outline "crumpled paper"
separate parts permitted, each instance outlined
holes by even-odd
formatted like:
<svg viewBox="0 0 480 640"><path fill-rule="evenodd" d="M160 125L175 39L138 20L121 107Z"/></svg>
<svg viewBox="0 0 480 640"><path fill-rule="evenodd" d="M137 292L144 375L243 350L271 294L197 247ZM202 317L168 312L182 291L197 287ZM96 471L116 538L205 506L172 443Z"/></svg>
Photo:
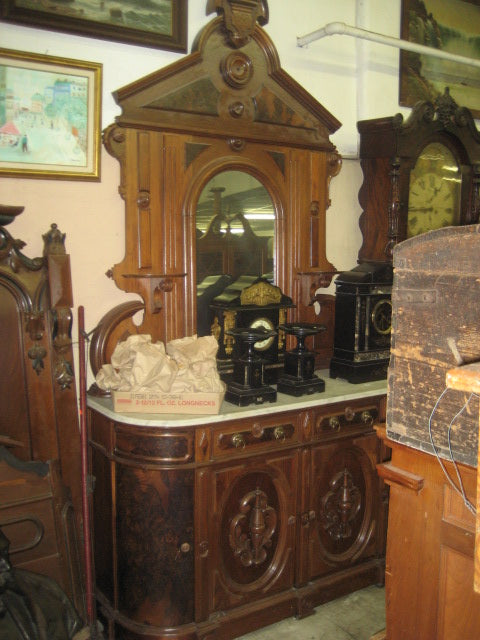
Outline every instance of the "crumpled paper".
<svg viewBox="0 0 480 640"><path fill-rule="evenodd" d="M111 358L111 364L104 364L96 375L97 386L103 390L112 390L134 392L144 391L166 393L195 392L223 392L225 387L219 376L216 365L217 341L213 336L193 336L170 341L165 345L161 342L153 343L150 335L144 334L130 336L124 341L117 344Z"/></svg>

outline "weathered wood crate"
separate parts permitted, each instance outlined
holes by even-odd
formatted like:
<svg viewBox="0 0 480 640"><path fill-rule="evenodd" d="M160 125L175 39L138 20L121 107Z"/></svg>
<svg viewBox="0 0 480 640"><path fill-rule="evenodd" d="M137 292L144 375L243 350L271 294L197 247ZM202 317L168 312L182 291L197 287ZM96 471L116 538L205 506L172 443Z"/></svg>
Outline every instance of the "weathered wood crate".
<svg viewBox="0 0 480 640"><path fill-rule="evenodd" d="M475 466L477 461L478 425L478 399L474 398L456 419L470 395L456 390L446 390L445 378L448 370L461 364L480 360L480 224L464 227L448 227L415 237L396 246L394 253L394 276L392 294L392 335L391 354L388 377L387 418L387 435L394 440L431 453L438 452L440 456Z"/></svg>

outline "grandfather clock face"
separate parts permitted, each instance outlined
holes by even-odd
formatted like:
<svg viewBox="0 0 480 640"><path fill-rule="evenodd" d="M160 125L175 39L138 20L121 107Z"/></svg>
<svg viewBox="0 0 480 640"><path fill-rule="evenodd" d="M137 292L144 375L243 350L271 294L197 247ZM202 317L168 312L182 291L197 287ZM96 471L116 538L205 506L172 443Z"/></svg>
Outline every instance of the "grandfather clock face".
<svg viewBox="0 0 480 640"><path fill-rule="evenodd" d="M446 146L438 142L434 142L425 146L418 158L410 174L407 222L407 237L412 237L434 229L460 224L461 202L461 174L459 166L452 153Z"/></svg>

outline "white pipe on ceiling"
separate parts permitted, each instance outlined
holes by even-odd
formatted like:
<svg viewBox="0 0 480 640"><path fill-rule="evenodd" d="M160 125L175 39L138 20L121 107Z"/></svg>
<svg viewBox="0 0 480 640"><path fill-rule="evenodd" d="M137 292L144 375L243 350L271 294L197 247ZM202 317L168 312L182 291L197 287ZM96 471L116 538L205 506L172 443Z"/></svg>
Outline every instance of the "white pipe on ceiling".
<svg viewBox="0 0 480 640"><path fill-rule="evenodd" d="M301 37L297 37L297 46L303 47L310 43L323 37L337 34L342 35L347 35L359 38L373 41L379 43L419 53L433 56L476 67L480 67L480 59L476 59L454 54L448 52L405 40L383 35L348 25L342 22L332 22L317 30Z"/></svg>

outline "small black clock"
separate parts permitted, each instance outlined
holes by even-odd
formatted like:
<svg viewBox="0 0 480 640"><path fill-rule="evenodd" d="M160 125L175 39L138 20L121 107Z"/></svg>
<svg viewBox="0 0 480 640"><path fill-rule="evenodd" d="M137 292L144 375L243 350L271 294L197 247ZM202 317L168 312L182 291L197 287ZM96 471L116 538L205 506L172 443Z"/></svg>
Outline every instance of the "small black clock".
<svg viewBox="0 0 480 640"><path fill-rule="evenodd" d="M254 329L263 328L269 332L266 338L255 342L254 348L261 356L265 363L265 379L267 383L275 382L279 371L283 370L283 359L285 351L285 332L277 327L287 321L287 310L295 306L291 298L283 294L280 288L272 284L267 279L244 276L234 282L212 301L210 307L213 312L213 323L210 331L217 339L219 346L217 357L218 367L221 376L225 379L232 373L234 359L240 356L240 345L231 331L237 329Z"/></svg>
<svg viewBox="0 0 480 640"><path fill-rule="evenodd" d="M330 376L343 378L353 383L357 383L386 378L390 355L391 321L392 312L391 297L393 270L391 264L371 263L362 263L350 271L341 273L336 280L334 352L330 365Z"/></svg>

